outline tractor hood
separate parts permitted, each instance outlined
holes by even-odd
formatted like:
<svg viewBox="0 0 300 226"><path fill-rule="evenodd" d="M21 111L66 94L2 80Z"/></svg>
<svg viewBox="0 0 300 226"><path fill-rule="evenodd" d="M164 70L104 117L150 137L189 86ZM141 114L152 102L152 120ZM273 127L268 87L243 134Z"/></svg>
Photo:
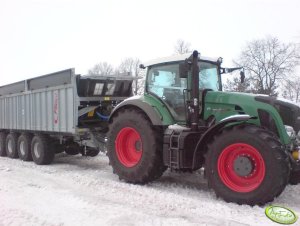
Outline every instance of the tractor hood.
<svg viewBox="0 0 300 226"><path fill-rule="evenodd" d="M235 109L236 113L241 114L245 113L254 116L258 116L257 110L262 109L262 103L266 104L273 107L279 114L282 120L284 125L288 125L293 127L297 133L300 129L300 107L293 103L288 101L264 95L259 95L245 93L229 92L216 92L212 91L208 92L205 98L206 110L207 107L213 109L211 113L215 113L213 111L223 111L223 115L226 109Z"/></svg>
<svg viewBox="0 0 300 226"><path fill-rule="evenodd" d="M266 96L257 95L255 98L256 101L262 102L273 106L279 113L285 125L287 125L292 126L297 133L300 129L300 107L293 103L287 100L280 99L272 97Z"/></svg>

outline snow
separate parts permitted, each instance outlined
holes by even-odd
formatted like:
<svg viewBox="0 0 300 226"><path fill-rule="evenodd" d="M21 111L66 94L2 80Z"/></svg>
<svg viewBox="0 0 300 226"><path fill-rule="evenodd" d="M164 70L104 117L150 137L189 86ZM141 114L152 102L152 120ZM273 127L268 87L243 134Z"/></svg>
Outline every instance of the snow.
<svg viewBox="0 0 300 226"><path fill-rule="evenodd" d="M73 225L112 225L116 226L147 225L222 225L227 226L264 225L278 225L267 218L264 212L267 205L262 207L253 207L224 202L216 197L212 190L208 189L202 170L193 174L186 173L178 174L167 171L158 181L145 185L134 185L119 181L118 177L112 173L107 157L101 154L94 158L77 156L69 156L63 153L56 156L54 163L48 166L39 166L29 162L0 157L0 225L29 225ZM284 192L271 204L279 204L290 208L300 215L300 185L294 186L288 185ZM293 225L300 225L299 221Z"/></svg>
<svg viewBox="0 0 300 226"><path fill-rule="evenodd" d="M172 124L174 125L170 125L169 124L168 129L173 130L190 130L190 128L180 125L176 124Z"/></svg>

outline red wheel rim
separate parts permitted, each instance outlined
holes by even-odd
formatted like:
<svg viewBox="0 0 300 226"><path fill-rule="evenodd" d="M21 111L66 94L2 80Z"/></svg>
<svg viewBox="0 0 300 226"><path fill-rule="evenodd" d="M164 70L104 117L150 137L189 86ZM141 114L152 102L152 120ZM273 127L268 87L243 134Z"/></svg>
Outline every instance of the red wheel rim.
<svg viewBox="0 0 300 226"><path fill-rule="evenodd" d="M134 128L128 127L124 127L118 134L115 143L117 156L119 160L124 166L128 167L132 167L138 164L142 156L142 143L140 135Z"/></svg>
<svg viewBox="0 0 300 226"><path fill-rule="evenodd" d="M218 170L218 174L223 183L229 188L234 191L243 193L250 192L254 190L259 187L263 180L265 176L265 164L263 159L261 155L257 149L250 145L243 143L236 143L226 147L222 152L218 159L218 165L217 163ZM240 157L249 159L251 163L252 167L251 171L248 175L244 176L238 175L234 168L234 162Z"/></svg>

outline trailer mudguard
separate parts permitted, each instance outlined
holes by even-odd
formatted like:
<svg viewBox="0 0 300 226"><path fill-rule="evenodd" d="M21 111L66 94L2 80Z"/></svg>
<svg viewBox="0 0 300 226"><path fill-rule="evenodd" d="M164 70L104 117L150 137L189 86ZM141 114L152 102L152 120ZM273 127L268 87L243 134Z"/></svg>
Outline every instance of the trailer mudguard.
<svg viewBox="0 0 300 226"><path fill-rule="evenodd" d="M148 117L153 125L163 125L163 117L159 112L159 111L155 109L155 107L150 105L146 102L142 101L138 96L134 96L123 101L115 107L111 113L109 118L109 122L111 122L112 118L121 110L125 108L137 108L143 111Z"/></svg>
<svg viewBox="0 0 300 226"><path fill-rule="evenodd" d="M201 147L204 147L207 142L213 137L213 135L223 128L227 125L231 123L242 122L249 121L247 120L252 119L254 118L250 116L245 114L243 115L235 115L227 117L221 120L219 123L212 126L202 135L195 148L193 156L193 163L192 168L195 169L201 167L201 159L202 155L197 154L200 153Z"/></svg>

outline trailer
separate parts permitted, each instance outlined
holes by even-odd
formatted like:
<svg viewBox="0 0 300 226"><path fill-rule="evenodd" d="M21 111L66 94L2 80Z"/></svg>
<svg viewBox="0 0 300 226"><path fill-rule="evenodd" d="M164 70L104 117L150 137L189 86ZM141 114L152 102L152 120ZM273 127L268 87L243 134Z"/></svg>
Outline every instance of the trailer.
<svg viewBox="0 0 300 226"><path fill-rule="evenodd" d="M69 154L76 154L80 153L84 155L94 156L104 149L105 135L108 125L108 120L110 113L115 106L122 101L132 95L132 83L134 79L132 76L82 76L76 73L74 68L65 70L41 76L0 87L0 156L7 156L13 158L19 158L26 161L32 160L37 164L50 164L53 160L55 154L64 151Z"/></svg>

